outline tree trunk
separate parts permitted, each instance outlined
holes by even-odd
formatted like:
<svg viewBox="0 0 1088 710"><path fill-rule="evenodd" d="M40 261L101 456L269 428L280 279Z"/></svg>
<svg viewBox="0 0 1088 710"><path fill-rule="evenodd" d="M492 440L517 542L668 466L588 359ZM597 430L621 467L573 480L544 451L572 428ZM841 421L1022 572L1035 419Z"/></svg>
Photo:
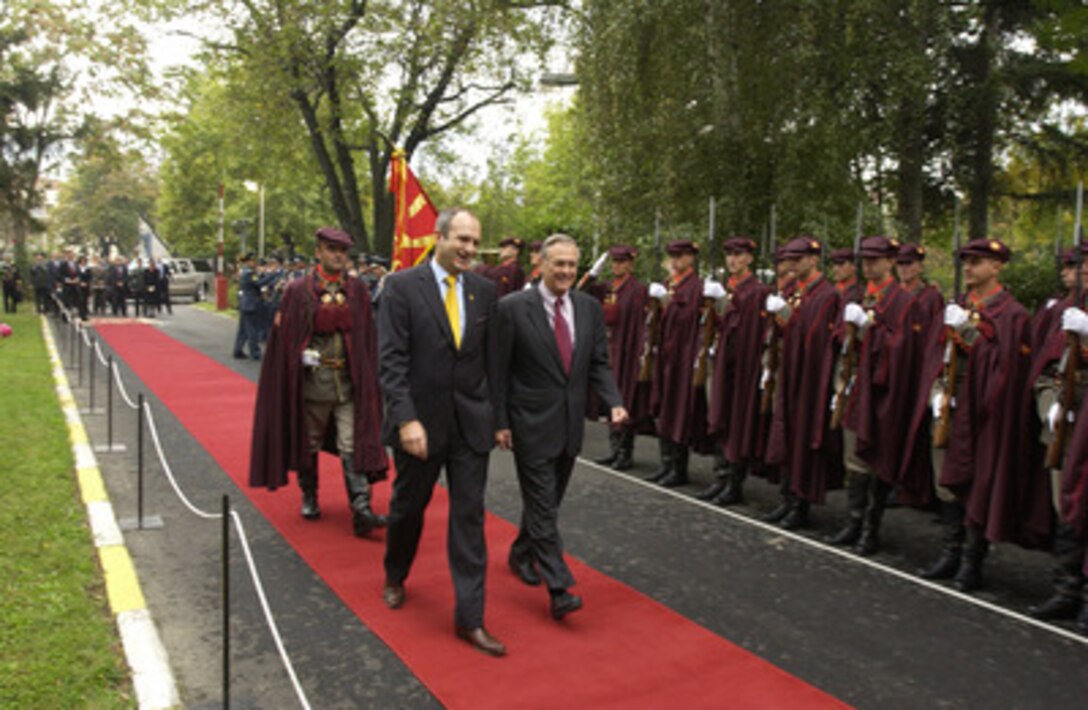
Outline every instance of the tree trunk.
<svg viewBox="0 0 1088 710"><path fill-rule="evenodd" d="M898 154L897 189L897 221L903 231L902 236L911 243L921 243L922 235L924 180L923 166L926 159L924 136L925 125L924 98L911 93L902 99L898 111L897 150Z"/></svg>

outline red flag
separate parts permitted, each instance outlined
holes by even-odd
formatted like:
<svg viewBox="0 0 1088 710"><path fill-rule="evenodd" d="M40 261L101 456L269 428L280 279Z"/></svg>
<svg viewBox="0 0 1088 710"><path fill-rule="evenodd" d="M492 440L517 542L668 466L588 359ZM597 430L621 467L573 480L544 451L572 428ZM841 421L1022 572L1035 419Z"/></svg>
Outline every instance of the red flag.
<svg viewBox="0 0 1088 710"><path fill-rule="evenodd" d="M407 164L404 152L398 149L392 155L389 189L395 196L395 222L393 244L392 271L397 271L417 265L429 251L435 240L435 225L438 212Z"/></svg>

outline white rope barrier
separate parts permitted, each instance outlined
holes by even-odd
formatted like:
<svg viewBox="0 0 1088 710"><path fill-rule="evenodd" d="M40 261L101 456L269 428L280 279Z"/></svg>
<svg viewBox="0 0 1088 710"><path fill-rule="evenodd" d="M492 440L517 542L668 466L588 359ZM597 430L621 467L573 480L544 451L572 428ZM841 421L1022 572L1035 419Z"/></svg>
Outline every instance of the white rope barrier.
<svg viewBox="0 0 1088 710"><path fill-rule="evenodd" d="M122 380L117 363L114 361L113 368L113 376L123 400L129 408L134 410L138 409L138 405L129 397Z"/></svg>

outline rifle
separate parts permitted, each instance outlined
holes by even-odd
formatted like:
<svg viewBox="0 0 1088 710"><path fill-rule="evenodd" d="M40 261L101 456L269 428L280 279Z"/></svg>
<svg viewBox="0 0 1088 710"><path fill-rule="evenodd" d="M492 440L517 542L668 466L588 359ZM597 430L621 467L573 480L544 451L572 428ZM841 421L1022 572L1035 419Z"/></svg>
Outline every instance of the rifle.
<svg viewBox="0 0 1088 710"><path fill-rule="evenodd" d="M951 429L951 406L957 376L958 360L955 350L954 332L949 326L946 330L946 343L943 368L944 386L943 399L939 417L934 426L933 447L943 449L948 447ZM955 269L953 292L953 302L958 302L961 294L961 270L959 222L959 204L957 196L954 203L953 253Z"/></svg>
<svg viewBox="0 0 1088 710"><path fill-rule="evenodd" d="M842 355L842 383L839 389L833 396L830 426L832 430L840 429L845 415L847 400L852 390L856 376L859 340L857 326L852 323L847 323ZM860 252L862 233L863 206L859 202L854 243L854 252L855 268L861 284L862 266ZM861 294L860 286L856 292L859 299Z"/></svg>
<svg viewBox="0 0 1088 710"><path fill-rule="evenodd" d="M1080 340L1078 334L1070 332L1067 336L1067 345L1062 360L1062 385L1059 416L1055 426L1054 436L1047 450L1046 463L1047 468L1058 468L1061 463L1069 424L1074 414L1077 375L1080 364ZM1074 235L1074 249L1076 261L1073 297L1073 306L1082 307L1083 290L1081 269L1083 260L1083 227L1082 222L1083 200L1083 183L1078 183Z"/></svg>
<svg viewBox="0 0 1088 710"><path fill-rule="evenodd" d="M764 372L765 381L763 388L760 405L760 411L764 416L772 411L774 400L781 354L781 338L772 316L765 341L764 348L766 352L766 368ZM776 237L776 216L775 205L772 203L770 216L769 237L769 250L774 248ZM773 269L776 273L773 277L777 285L777 272Z"/></svg>
<svg viewBox="0 0 1088 710"><path fill-rule="evenodd" d="M646 325L638 377L638 382L649 382L652 377L660 339L660 323L662 312L660 300L656 298L650 298L646 308ZM654 256L655 262L653 275L655 283L660 280L661 266L660 212L656 211L655 215L654 232Z"/></svg>
<svg viewBox="0 0 1088 710"><path fill-rule="evenodd" d="M693 386L698 387L705 386L708 377L710 353L713 349L717 328L717 320L715 316L713 299L704 298L700 310L700 346L695 360ZM716 248L715 241L715 199L710 198L710 219L708 239L708 247L711 252L711 266L710 279L715 277Z"/></svg>

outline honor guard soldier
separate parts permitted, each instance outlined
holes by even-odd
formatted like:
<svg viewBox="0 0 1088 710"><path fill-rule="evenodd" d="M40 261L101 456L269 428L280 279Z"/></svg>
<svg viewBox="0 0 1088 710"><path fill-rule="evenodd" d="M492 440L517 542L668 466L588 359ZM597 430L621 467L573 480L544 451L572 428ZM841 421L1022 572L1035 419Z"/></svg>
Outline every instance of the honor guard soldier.
<svg viewBox="0 0 1088 710"><path fill-rule="evenodd" d="M610 453L594 462L621 471L629 470L633 465L632 456L635 436L640 426L653 426L649 421L649 382L639 382L640 356L645 338L646 322L646 311L649 299L647 287L634 276L634 267L637 249L624 245L614 245L608 251L613 278L603 299L604 321L608 337L610 360L616 383L631 419L623 424L610 427Z"/></svg>
<svg viewBox="0 0 1088 710"><path fill-rule="evenodd" d="M1028 312L999 281L999 274L1011 256L1009 248L997 239L974 239L958 251L969 292L957 302L946 305L942 337L930 346L921 383L924 388L933 383L931 406L935 423L933 468L936 475L945 531L940 557L920 574L927 579L953 579L954 587L964 593L981 587L983 563L990 543L1028 537L1037 521L1021 518L1021 511L1012 509L1012 503L1032 498L1022 489L1036 478L1045 486L1043 476L1026 476L1026 482L1016 479L1023 462L1023 432L1028 430L1026 396L1031 354ZM1045 522L1039 536L1049 533L1049 513L1044 509Z"/></svg>
<svg viewBox="0 0 1088 710"><path fill-rule="evenodd" d="M674 240L666 245L672 276L667 288L659 284L651 284L648 295L660 300L662 309L658 349L652 381L651 410L655 418L662 466L646 480L670 487L687 484L690 447L696 427L704 424L695 421L694 363L699 345L701 307L703 298L703 282L694 269L699 245L689 240Z"/></svg>
<svg viewBox="0 0 1088 710"><path fill-rule="evenodd" d="M543 242L538 240L531 242L529 249L529 253L530 271L526 281L525 288L529 288L538 284L541 278L541 253Z"/></svg>
<svg viewBox="0 0 1088 710"><path fill-rule="evenodd" d="M752 268L756 243L747 237L735 237L724 241L725 262L729 277L725 285L724 307L719 322L711 389L709 398L708 429L717 442L726 464L715 482L696 497L716 505L727 506L743 502L743 484L747 471L758 466L763 458L764 427L765 419L760 412L760 376L763 366L763 346L769 321L763 305L772 290L753 275Z"/></svg>
<svg viewBox="0 0 1088 710"><path fill-rule="evenodd" d="M861 289L859 284L854 251L850 248L841 248L833 251L829 254L828 261L831 265L832 279L843 303L852 302L857 303L861 296Z"/></svg>
<svg viewBox="0 0 1088 710"><path fill-rule="evenodd" d="M838 486L841 469L841 451L830 434L828 404L830 398L835 354L835 327L841 308L841 299L836 288L818 271L821 243L808 235L792 239L783 249L783 262L796 278L788 298L773 294L767 297L765 307L781 330L781 355L777 370L774 409L766 456L767 462L780 467L782 503L762 519L777 524L791 531L807 524L810 503L823 504L827 488Z"/></svg>
<svg viewBox="0 0 1088 710"><path fill-rule="evenodd" d="M494 266L478 270L480 274L487 277L495 283L497 290L497 295L499 299L508 294L522 290L525 283L525 276L519 261L521 252L524 247L524 241L517 237L506 237L499 241L499 263Z"/></svg>
<svg viewBox="0 0 1088 710"><path fill-rule="evenodd" d="M322 450L336 454L341 462L355 536L364 536L386 522L371 509L371 484L386 477L387 459L381 440L382 401L378 383L377 335L367 288L356 279L348 278L344 267L353 241L349 233L326 226L316 232L318 264L307 276L292 281L286 288L270 334L266 356L259 379L251 453L250 486L273 490L287 483L289 470L296 471L302 495L301 516L308 520L318 519L318 453Z"/></svg>
<svg viewBox="0 0 1088 710"><path fill-rule="evenodd" d="M913 340L921 335L904 329L912 298L896 281L892 272L900 247L895 240L882 236L872 236L861 241L859 251L865 282L860 300L845 303L842 319L844 324L843 353L836 367L836 390L831 403L832 427L842 426L846 475L848 517L845 526L826 542L839 546L854 545L857 553L870 556L878 550L880 525L888 496L896 482L900 470L916 384L914 379L919 351Z"/></svg>

